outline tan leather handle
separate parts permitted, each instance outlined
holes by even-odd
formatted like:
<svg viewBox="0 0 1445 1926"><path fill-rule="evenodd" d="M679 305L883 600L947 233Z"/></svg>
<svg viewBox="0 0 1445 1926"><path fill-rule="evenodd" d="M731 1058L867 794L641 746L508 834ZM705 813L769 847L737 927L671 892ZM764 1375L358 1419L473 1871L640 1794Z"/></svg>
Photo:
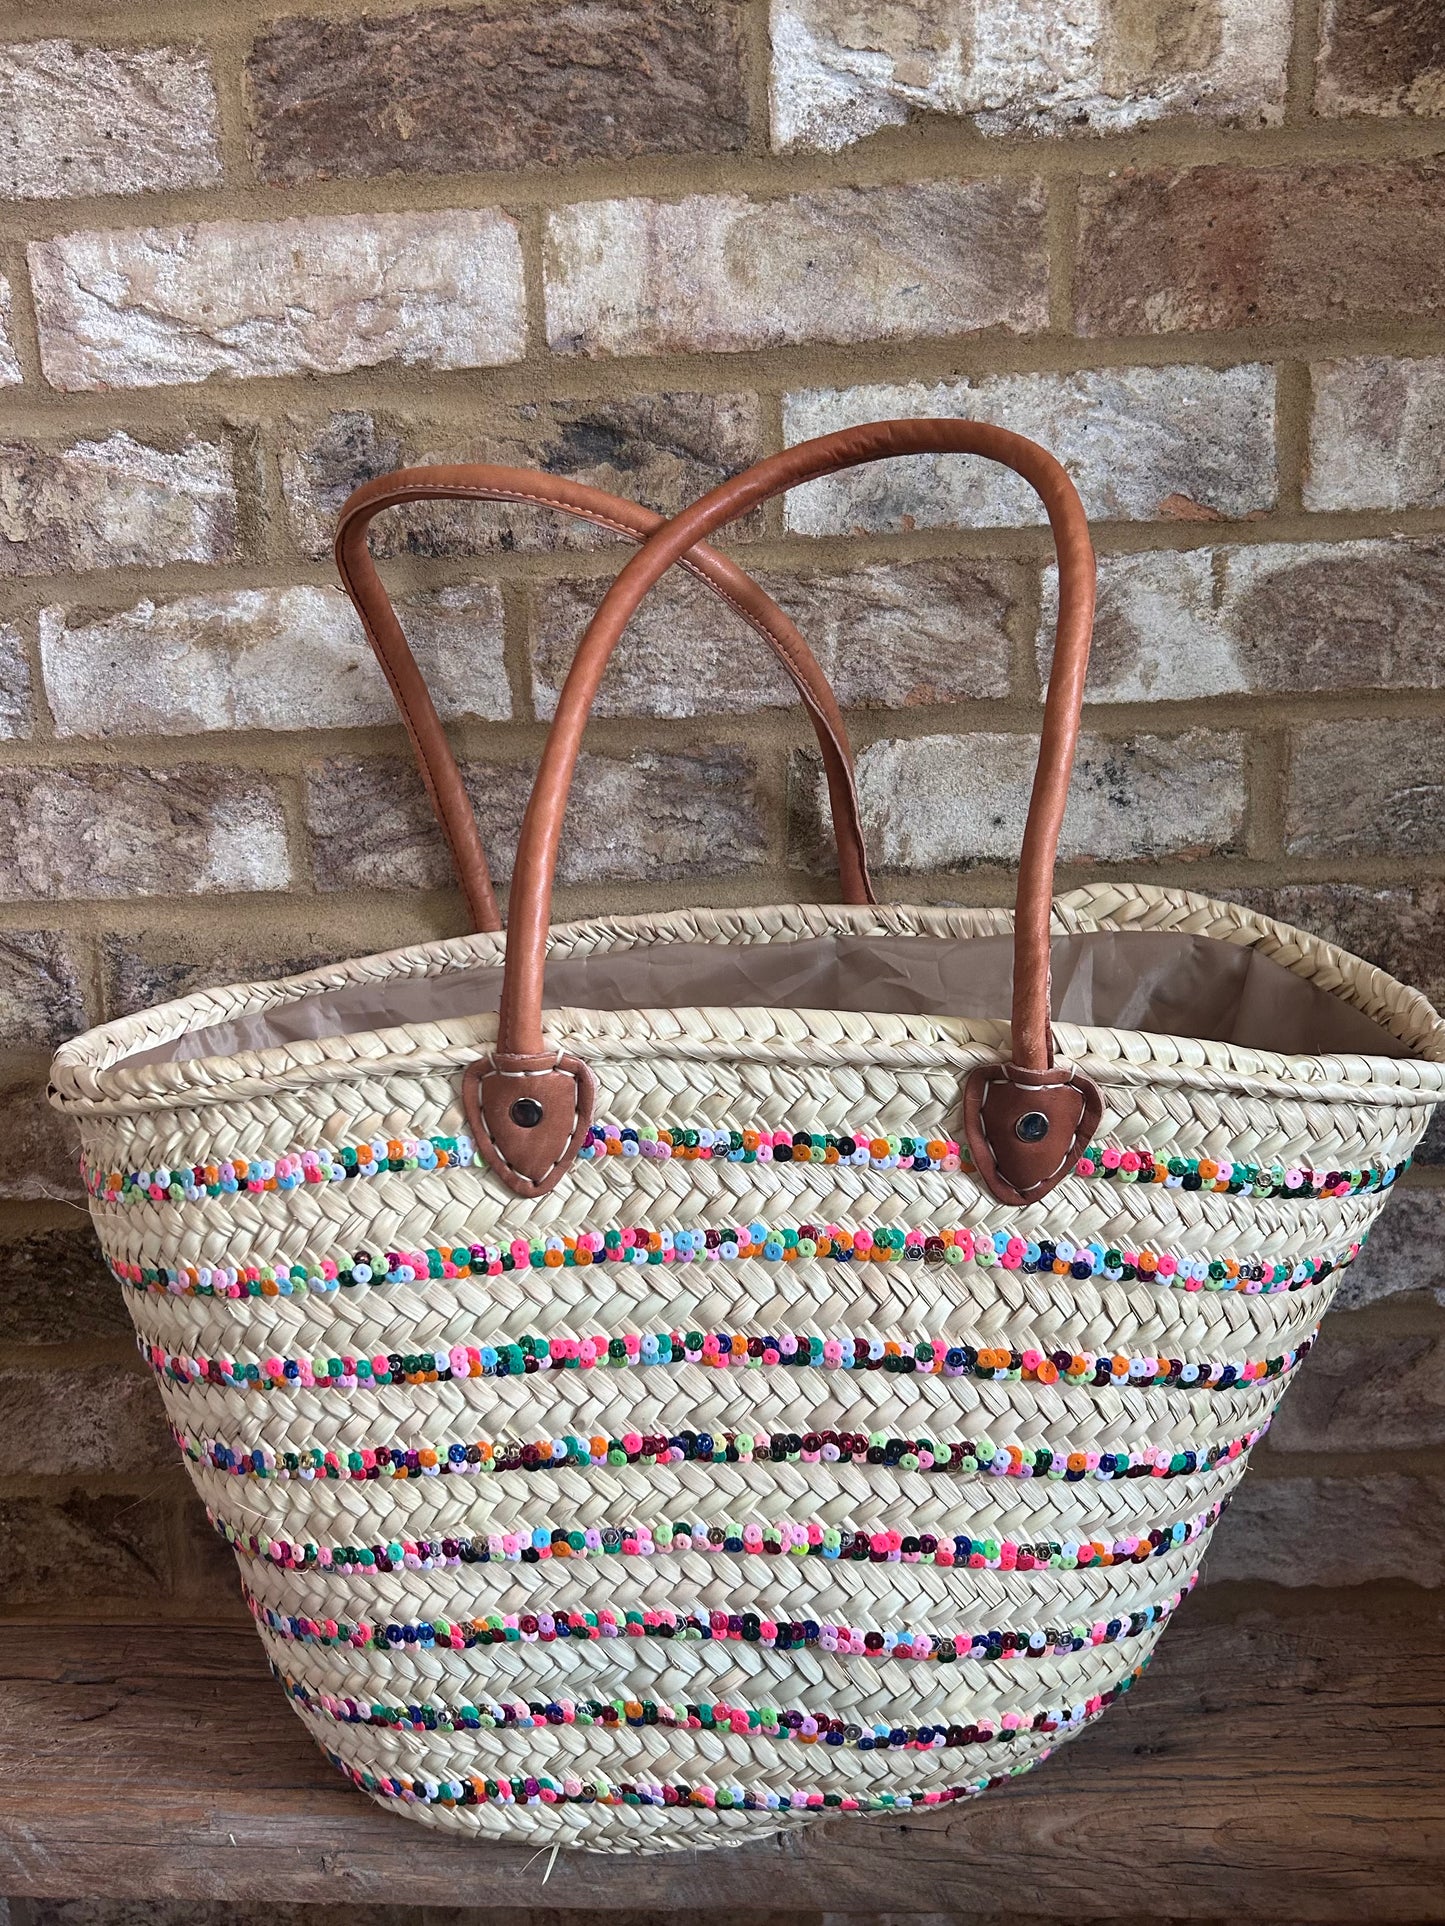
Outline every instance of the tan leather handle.
<svg viewBox="0 0 1445 1926"><path fill-rule="evenodd" d="M1013 1026L1014 1062L1046 1070L1051 1054L1048 985L1052 877L1081 712L1094 606L1094 561L1086 515L1062 464L1037 444L999 427L971 421L913 420L864 425L800 444L724 482L653 534L619 572L581 642L564 685L523 824L516 862L497 1048L503 1053L535 1054L544 1048L541 1023L542 976L561 821L585 724L606 664L639 602L669 566L713 530L797 483L882 458L924 452L978 453L1016 470L1037 490L1048 513L1060 565L1059 617L1037 768L1023 843L1018 885Z"/></svg>
<svg viewBox="0 0 1445 1926"><path fill-rule="evenodd" d="M400 504L434 499L520 502L563 511L641 542L665 524L662 515L603 490L537 471L474 464L401 469L359 487L342 508L334 544L339 574L388 681L411 740L432 807L446 839L476 930L500 931L502 920L470 798L433 702L373 560L366 535L376 514ZM696 544L676 558L741 615L771 647L796 687L813 722L822 754L838 841L841 893L847 902L875 901L868 874L847 732L831 687L796 626L748 574L705 544Z"/></svg>
<svg viewBox="0 0 1445 1926"><path fill-rule="evenodd" d="M997 1195L1025 1202L1053 1187L1067 1166L1069 1143L1098 1119L1097 1093L1069 1067L1053 1068L1050 1011L1050 946L1053 873L1081 713L1095 598L1094 558L1083 506L1063 466L1037 444L999 427L972 421L912 420L868 424L800 444L726 481L652 534L619 573L588 627L564 684L524 820L515 865L496 1053L468 1073L467 1107L483 1153L502 1179L522 1195L551 1189L574 1159L590 1118L592 1079L584 1064L548 1050L542 1030L543 979L552 891L563 815L586 721L608 659L644 595L670 566L715 529L793 485L881 458L927 452L977 453L1017 471L1035 488L1048 514L1059 563L1059 615L1040 748L1023 843L1016 898L1012 1062L969 1084L969 1136L985 1178Z"/></svg>

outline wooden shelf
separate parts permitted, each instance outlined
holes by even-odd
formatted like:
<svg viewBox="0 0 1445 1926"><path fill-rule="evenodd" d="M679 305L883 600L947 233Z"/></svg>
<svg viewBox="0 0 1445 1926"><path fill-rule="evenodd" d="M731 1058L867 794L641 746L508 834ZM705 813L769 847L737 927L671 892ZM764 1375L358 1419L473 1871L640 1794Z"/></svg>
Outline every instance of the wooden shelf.
<svg viewBox="0 0 1445 1926"><path fill-rule="evenodd" d="M562 1908L739 1908L1258 1920L1421 1920L1445 1917L1445 1606L1426 1594L1364 1592L1315 1600L1278 1594L1285 1617L1211 1593L1182 1613L1141 1686L1094 1730L1016 1786L965 1809L902 1821L844 1821L737 1850L625 1860L561 1853L543 1889L546 1854L461 1843L376 1809L331 1772L269 1678L250 1628L0 1626L0 1895L162 1897Z"/></svg>

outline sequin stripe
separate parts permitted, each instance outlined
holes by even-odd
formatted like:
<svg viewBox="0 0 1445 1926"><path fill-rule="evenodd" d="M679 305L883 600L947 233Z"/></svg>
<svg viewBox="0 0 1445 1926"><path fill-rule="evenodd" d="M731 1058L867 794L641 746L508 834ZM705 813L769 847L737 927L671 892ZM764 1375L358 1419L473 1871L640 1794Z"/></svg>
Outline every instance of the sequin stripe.
<svg viewBox="0 0 1445 1926"><path fill-rule="evenodd" d="M957 1534L952 1537L810 1524L789 1529L785 1547L783 1527L769 1521L755 1526L678 1524L654 1541L650 1528L612 1526L580 1528L540 1527L528 1531L394 1540L370 1546L295 1544L270 1534L241 1530L207 1507L212 1526L238 1551L286 1570L323 1570L348 1576L504 1563L535 1563L610 1556L660 1556L688 1552L809 1556L858 1562L905 1563L1007 1571L1102 1569L1164 1556L1207 1535L1232 1501L1228 1494L1191 1518L1110 1539L1016 1540L984 1534ZM698 1620L714 1637L735 1635L718 1624L746 1626L747 1615L712 1613ZM665 1611L646 1615L643 1623L676 1626L685 1620ZM593 1626L619 1623L614 1613L588 1614ZM608 1630L583 1632L574 1627L571 1636L614 1636ZM794 1637L789 1626L777 1631Z"/></svg>
<svg viewBox="0 0 1445 1926"><path fill-rule="evenodd" d="M676 1703L650 1700L557 1700L536 1705L496 1702L450 1706L427 1702L399 1705L316 1690L286 1676L273 1662L270 1668L293 1704L336 1723L390 1731L454 1733L492 1731L519 1733L564 1726L607 1731L657 1729L840 1747L866 1752L880 1750L929 1752L1004 1742L1033 1733L1070 1731L1113 1701L1118 1687L1071 1706L1028 1713L1004 1712L995 1724L986 1718L933 1724L862 1724L826 1710L735 1705L723 1699ZM1169 1613L1155 1607L1159 1624Z"/></svg>
<svg viewBox="0 0 1445 1926"><path fill-rule="evenodd" d="M216 1439L192 1436L172 1425L172 1437L188 1460L228 1475L247 1478L353 1481L596 1468L614 1463L610 1452L594 1453L591 1441L568 1435L538 1447L480 1441L417 1447L386 1446L280 1451L265 1445L236 1448ZM1150 1445L1097 1452L1026 1448L982 1438L938 1445L928 1439L891 1439L876 1447L870 1441L885 1434L837 1433L841 1462L861 1466L883 1462L905 1471L1055 1478L1070 1482L1138 1477L1170 1478L1208 1471L1250 1449L1267 1428L1268 1421L1241 1437L1199 1450ZM737 1440L704 1431L677 1436L627 1434L637 1445L618 1460L652 1469L690 1461L727 1465L753 1461L754 1454L743 1455Z"/></svg>
<svg viewBox="0 0 1445 1926"><path fill-rule="evenodd" d="M1106 1246L1099 1241L1028 1240L1013 1232L891 1227L846 1229L835 1225L771 1228L757 1222L745 1226L661 1231L640 1226L548 1235L539 1244L518 1238L507 1245L470 1242L416 1251L355 1252L347 1265L330 1258L307 1262L279 1259L270 1264L147 1266L109 1255L109 1268L120 1283L146 1292L234 1300L319 1293L360 1286L501 1275L531 1269L573 1268L608 1262L638 1266L760 1259L778 1264L812 1258L840 1263L900 1261L1002 1268L1008 1271L1166 1284L1192 1292L1203 1290L1270 1295L1319 1283L1353 1261L1363 1246L1363 1237L1338 1254L1289 1259L1183 1256L1171 1252Z"/></svg>
<svg viewBox="0 0 1445 1926"><path fill-rule="evenodd" d="M1074 1164L1074 1175L1117 1182L1158 1185L1168 1189L1279 1199L1341 1198L1372 1191L1387 1191L1410 1166L1410 1157L1395 1164L1340 1170L1276 1164L1264 1166L1226 1157L1218 1159L1149 1150L1130 1150L1108 1145L1093 1145Z"/></svg>
<svg viewBox="0 0 1445 1926"><path fill-rule="evenodd" d="M88 1195L105 1204L158 1203L193 1203L208 1198L280 1192L403 1171L429 1172L453 1167L466 1168L476 1159L471 1138L461 1135L423 1138L379 1139L335 1149L302 1149L273 1158L232 1156L194 1165L120 1171L82 1162L82 1175Z"/></svg>
<svg viewBox="0 0 1445 1926"><path fill-rule="evenodd" d="M770 1812L830 1809L848 1812L908 1811L961 1802L1002 1786L1049 1758L1052 1748L1047 1748L998 1772L956 1785L911 1793L887 1791L849 1792L744 1787L741 1783L662 1782L640 1779L615 1784L595 1770L587 1781L571 1775L559 1778L544 1772L499 1780L476 1775L446 1780L378 1772L351 1765L327 1748L326 1758L359 1788L378 1797L455 1807L496 1803L504 1806L570 1803L641 1807L679 1807ZM1117 1694L1130 1689L1144 1670L1142 1666L1101 1699L1100 1710ZM1097 1713L1089 1713L1080 1725L1091 1724Z"/></svg>
<svg viewBox="0 0 1445 1926"><path fill-rule="evenodd" d="M594 1122L579 1153L580 1160L641 1159L666 1162L678 1159L745 1163L779 1162L894 1170L975 1172L966 1147L946 1136L847 1130L825 1133L756 1127L739 1131L707 1126L668 1129L646 1125L622 1125ZM1270 1198L1343 1197L1367 1190L1388 1188L1409 1164L1340 1170L1320 1170L1277 1164L1266 1166L1233 1157L1186 1156L1174 1151L1095 1144L1074 1162L1076 1176Z"/></svg>
<svg viewBox="0 0 1445 1926"><path fill-rule="evenodd" d="M1018 1658L1064 1657L1140 1636L1169 1617L1198 1581L1195 1573L1173 1593L1154 1604L1105 1619L1027 1630L1008 1628L938 1635L900 1631L864 1631L831 1622L776 1622L753 1612L659 1610L498 1614L458 1621L448 1619L384 1625L282 1613L260 1601L243 1582L243 1593L256 1623L283 1642L323 1648L399 1653L402 1647L459 1651L499 1644L549 1645L558 1641L658 1638L682 1642L740 1641L783 1652L811 1647L832 1656L952 1664L957 1662L1008 1663Z"/></svg>
<svg viewBox="0 0 1445 1926"><path fill-rule="evenodd" d="M232 1156L197 1164L121 1171L85 1164L82 1175L89 1195L107 1204L183 1203L335 1183L392 1172L467 1168L476 1160L473 1141L462 1135L379 1139L335 1149L302 1149L273 1158ZM974 1171L966 1149L947 1136L846 1129L825 1133L758 1126L737 1130L704 1125L673 1128L594 1123L579 1153L580 1161L691 1160L744 1163L788 1162L894 1170ZM1094 1144L1074 1163L1077 1176L1258 1197L1341 1197L1390 1186L1409 1164L1337 1170L1278 1164L1263 1165L1227 1155L1215 1158L1154 1149Z"/></svg>
<svg viewBox="0 0 1445 1926"><path fill-rule="evenodd" d="M435 1351L321 1358L269 1356L252 1362L175 1352L138 1337L138 1349L160 1378L177 1386L282 1392L304 1389L368 1389L527 1375L537 1371L693 1364L715 1369L787 1367L1094 1387L1212 1390L1251 1385L1288 1374L1311 1352L1319 1327L1298 1345L1276 1356L1235 1363L1114 1351L1102 1353L956 1345L943 1338L910 1342L860 1336L783 1338L695 1332L574 1339L525 1336L519 1341ZM810 1433L788 1454L815 1461L824 1451L821 1437ZM773 1441L759 1432L752 1440L761 1450ZM608 1451L627 1448L611 1439Z"/></svg>

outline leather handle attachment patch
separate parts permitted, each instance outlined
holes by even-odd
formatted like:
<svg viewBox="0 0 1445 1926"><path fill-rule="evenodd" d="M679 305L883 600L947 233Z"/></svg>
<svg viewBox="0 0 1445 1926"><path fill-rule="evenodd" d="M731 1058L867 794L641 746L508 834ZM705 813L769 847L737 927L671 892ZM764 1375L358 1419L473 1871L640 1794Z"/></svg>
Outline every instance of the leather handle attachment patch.
<svg viewBox="0 0 1445 1926"><path fill-rule="evenodd" d="M1061 1064L1046 1070L1032 1070L1004 1062L976 1067L964 1084L963 1117L965 1137L981 1180L998 1201L1021 1205L1040 1201L1063 1178L1092 1139L1102 1116L1102 1100L1095 1083L1071 1066Z"/></svg>
<svg viewBox="0 0 1445 1926"><path fill-rule="evenodd" d="M499 1054L467 1066L462 1081L462 1102L478 1148L497 1178L518 1196L533 1197L549 1193L572 1166L592 1121L596 1098L595 1079L586 1065L575 1057L558 1052L532 1056Z"/></svg>

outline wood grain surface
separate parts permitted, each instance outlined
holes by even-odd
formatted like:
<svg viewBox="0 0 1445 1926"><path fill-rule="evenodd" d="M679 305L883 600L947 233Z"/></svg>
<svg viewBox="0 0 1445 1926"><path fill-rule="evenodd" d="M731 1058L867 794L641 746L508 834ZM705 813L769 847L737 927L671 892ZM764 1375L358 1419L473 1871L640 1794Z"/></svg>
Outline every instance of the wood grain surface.
<svg viewBox="0 0 1445 1926"><path fill-rule="evenodd" d="M604 1910L677 1908L982 1913L1102 1918L1382 1921L1445 1918L1445 1605L1423 1592L1286 1595L1283 1612L1216 1592L1180 1618L1140 1688L1039 1772L967 1809L900 1821L842 1821L737 1850L625 1860L561 1853L542 1887L548 1853L459 1843L377 1809L333 1775L267 1676L255 1635L243 1627L0 1626L0 1892L12 1896L166 1897Z"/></svg>

